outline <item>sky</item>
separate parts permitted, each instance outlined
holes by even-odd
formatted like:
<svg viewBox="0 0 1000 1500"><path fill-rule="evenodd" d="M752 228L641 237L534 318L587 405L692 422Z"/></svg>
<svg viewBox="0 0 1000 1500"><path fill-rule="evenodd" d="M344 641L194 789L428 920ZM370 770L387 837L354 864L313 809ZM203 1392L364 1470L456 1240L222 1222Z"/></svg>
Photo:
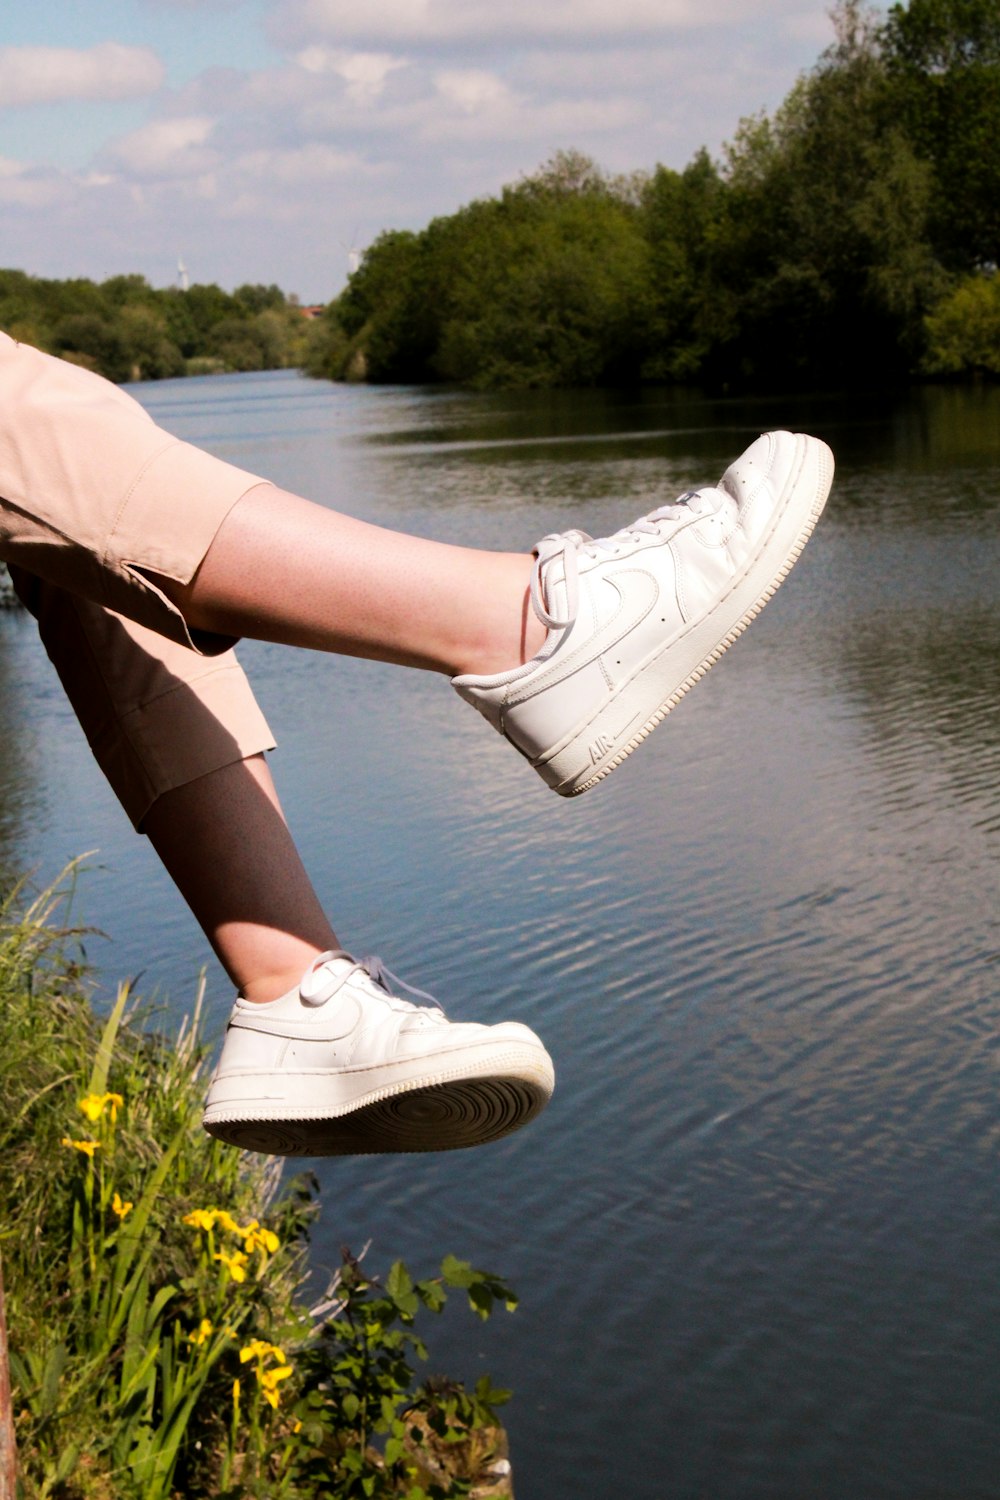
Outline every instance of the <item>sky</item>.
<svg viewBox="0 0 1000 1500"><path fill-rule="evenodd" d="M535 170L559 150L578 149L612 172L684 167L702 145L717 156L744 116L774 110L833 37L825 0L537 0L95 0L4 0L0 12L0 265L58 278L140 272L156 287L176 284L180 260L192 281L276 283L306 303L326 301L342 286L354 257L384 229L418 228Z"/></svg>

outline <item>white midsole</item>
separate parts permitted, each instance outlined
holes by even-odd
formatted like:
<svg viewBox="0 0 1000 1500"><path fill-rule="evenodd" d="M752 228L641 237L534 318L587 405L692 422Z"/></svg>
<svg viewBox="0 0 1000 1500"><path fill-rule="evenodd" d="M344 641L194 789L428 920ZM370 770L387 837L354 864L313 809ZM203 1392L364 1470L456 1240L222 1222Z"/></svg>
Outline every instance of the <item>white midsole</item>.
<svg viewBox="0 0 1000 1500"><path fill-rule="evenodd" d="M517 1081L548 1096L553 1090L554 1076L551 1060L541 1046L509 1045L499 1049L494 1043L432 1058L420 1057L357 1069L281 1071L235 1071L216 1076L209 1091L204 1119L206 1124L230 1120L308 1119L333 1118L407 1091L467 1081L504 1079Z"/></svg>

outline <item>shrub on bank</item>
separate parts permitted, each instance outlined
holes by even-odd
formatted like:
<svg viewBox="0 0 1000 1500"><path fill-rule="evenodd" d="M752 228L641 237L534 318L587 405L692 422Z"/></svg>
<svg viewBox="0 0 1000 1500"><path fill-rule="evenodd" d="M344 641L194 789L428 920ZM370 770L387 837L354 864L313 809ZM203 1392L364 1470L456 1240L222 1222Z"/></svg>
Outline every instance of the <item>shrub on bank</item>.
<svg viewBox="0 0 1000 1500"><path fill-rule="evenodd" d="M325 1296L313 1307L305 1300L307 1231L316 1211L313 1184L301 1178L281 1187L278 1162L241 1155L200 1130L204 1056L197 1016L172 1043L142 1025L126 985L103 1025L92 1011L73 936L54 925L60 895L50 892L24 907L16 891L0 908L0 1040L6 1109L0 1132L0 1192L5 1210L2 1243L21 1490L24 1500L168 1500L172 1498L324 1500L403 1495L410 1500L472 1493L485 1480L492 1495L506 1465L493 1407L507 1397L484 1378L471 1393L453 1382L417 1381L415 1365L427 1352L414 1326L418 1314L441 1311L450 1288L461 1289L480 1318L516 1300L501 1279L447 1256L437 1277L415 1282L399 1262L381 1284L349 1253Z"/></svg>
<svg viewBox="0 0 1000 1500"><path fill-rule="evenodd" d="M996 271L963 277L926 319L928 347L923 367L927 373L941 375L966 375L973 374L1000 375L1000 275Z"/></svg>

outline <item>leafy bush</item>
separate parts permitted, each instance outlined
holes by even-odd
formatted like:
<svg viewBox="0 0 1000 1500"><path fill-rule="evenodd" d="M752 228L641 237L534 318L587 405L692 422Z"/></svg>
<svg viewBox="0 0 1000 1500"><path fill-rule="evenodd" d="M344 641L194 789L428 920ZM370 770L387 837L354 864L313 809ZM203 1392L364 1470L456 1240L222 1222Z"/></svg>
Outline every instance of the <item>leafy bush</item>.
<svg viewBox="0 0 1000 1500"><path fill-rule="evenodd" d="M973 275L962 279L926 319L928 347L923 367L928 373L950 375L981 374L1000 375L1000 273Z"/></svg>

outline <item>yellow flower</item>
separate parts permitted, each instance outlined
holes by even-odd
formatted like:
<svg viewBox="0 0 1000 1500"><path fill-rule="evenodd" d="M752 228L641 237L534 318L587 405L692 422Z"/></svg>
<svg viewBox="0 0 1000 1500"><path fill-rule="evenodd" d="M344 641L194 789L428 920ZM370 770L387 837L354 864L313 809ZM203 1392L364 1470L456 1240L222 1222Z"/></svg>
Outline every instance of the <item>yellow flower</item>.
<svg viewBox="0 0 1000 1500"><path fill-rule="evenodd" d="M260 1339L256 1339L241 1348L239 1357L241 1363L246 1363L252 1360L262 1361L270 1357L275 1357L280 1363L285 1363L285 1354L279 1347Z"/></svg>
<svg viewBox="0 0 1000 1500"><path fill-rule="evenodd" d="M273 1231L262 1227L255 1220L244 1232L244 1247L249 1254L258 1249L265 1256L276 1252L281 1244L278 1237Z"/></svg>
<svg viewBox="0 0 1000 1500"><path fill-rule="evenodd" d="M91 1140L76 1140L65 1135L61 1140L61 1144L65 1146L76 1150L86 1155L90 1159L92 1159L96 1150L100 1148L100 1142Z"/></svg>
<svg viewBox="0 0 1000 1500"><path fill-rule="evenodd" d="M209 1231L218 1226L227 1231L236 1234L241 1238L245 1237L246 1233L226 1210L214 1208L197 1209L184 1216L184 1222L194 1227ZM257 1221L252 1221L255 1226Z"/></svg>
<svg viewBox="0 0 1000 1500"><path fill-rule="evenodd" d="M290 1365L286 1364L271 1370L262 1370L258 1368L257 1374L264 1398L275 1410L279 1404L280 1394L277 1388L278 1384L292 1375L293 1371Z"/></svg>
<svg viewBox="0 0 1000 1500"><path fill-rule="evenodd" d="M79 1108L91 1123L95 1123L103 1114L108 1106L112 1123L116 1122L118 1109L124 1106L123 1096L117 1093L109 1092L102 1095L91 1093L79 1101Z"/></svg>
<svg viewBox="0 0 1000 1500"><path fill-rule="evenodd" d="M131 1211L134 1205L132 1201L123 1201L119 1193L116 1190L113 1195L111 1207L116 1216L121 1220Z"/></svg>
<svg viewBox="0 0 1000 1500"><path fill-rule="evenodd" d="M224 1252L217 1252L213 1258L226 1266L233 1281L239 1283L243 1282L246 1278L246 1267L249 1258L244 1252L236 1250L231 1255Z"/></svg>
<svg viewBox="0 0 1000 1500"><path fill-rule="evenodd" d="M183 1223L208 1232L214 1227L216 1216L216 1210L196 1209L183 1216Z"/></svg>
<svg viewBox="0 0 1000 1500"><path fill-rule="evenodd" d="M239 1355L240 1361L243 1365L255 1360L255 1374L264 1399L274 1410L278 1407L280 1399L278 1388L280 1382L289 1378L293 1372L292 1366L286 1362L285 1354L281 1348L261 1339L254 1339L242 1347ZM265 1368L265 1362L274 1359L278 1366L270 1369Z"/></svg>
<svg viewBox="0 0 1000 1500"><path fill-rule="evenodd" d="M212 1334L214 1330L211 1321L203 1317L196 1331L188 1335L188 1341L197 1346L203 1345Z"/></svg>
<svg viewBox="0 0 1000 1500"><path fill-rule="evenodd" d="M241 1388L241 1384L239 1378L233 1380L232 1393L233 1405L238 1409L240 1400Z"/></svg>

